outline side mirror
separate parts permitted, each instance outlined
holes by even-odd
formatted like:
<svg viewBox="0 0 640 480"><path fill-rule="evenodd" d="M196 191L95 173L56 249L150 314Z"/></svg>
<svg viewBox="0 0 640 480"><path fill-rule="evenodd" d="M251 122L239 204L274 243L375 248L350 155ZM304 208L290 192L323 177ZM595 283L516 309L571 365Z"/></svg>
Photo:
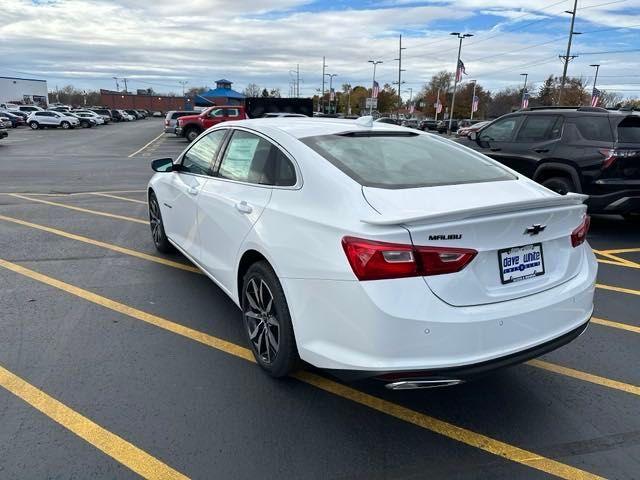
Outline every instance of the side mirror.
<svg viewBox="0 0 640 480"><path fill-rule="evenodd" d="M154 171L163 173L170 172L174 170L173 159L171 158L163 158L157 159L152 161L151 166Z"/></svg>
<svg viewBox="0 0 640 480"><path fill-rule="evenodd" d="M471 140L476 141L477 139L477 133L476 131L472 131L471 133L470 131L469 137Z"/></svg>

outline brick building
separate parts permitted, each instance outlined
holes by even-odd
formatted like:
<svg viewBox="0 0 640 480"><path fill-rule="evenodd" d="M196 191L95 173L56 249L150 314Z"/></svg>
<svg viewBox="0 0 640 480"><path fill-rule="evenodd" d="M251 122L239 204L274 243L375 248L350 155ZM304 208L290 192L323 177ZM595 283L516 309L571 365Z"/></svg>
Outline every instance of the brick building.
<svg viewBox="0 0 640 480"><path fill-rule="evenodd" d="M193 110L192 99L180 96L166 96L154 94L152 95L146 94L144 95L113 91L100 89L101 105L113 109L143 109L151 111L159 111L166 112L170 110Z"/></svg>

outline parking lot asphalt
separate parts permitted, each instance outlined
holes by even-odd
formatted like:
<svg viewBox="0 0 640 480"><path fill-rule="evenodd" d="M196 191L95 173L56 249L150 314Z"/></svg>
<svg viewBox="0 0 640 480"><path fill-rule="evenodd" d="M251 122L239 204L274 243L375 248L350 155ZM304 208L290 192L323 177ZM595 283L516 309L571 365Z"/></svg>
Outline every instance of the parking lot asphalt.
<svg viewBox="0 0 640 480"><path fill-rule="evenodd" d="M258 369L247 350L239 310L215 285L179 255L160 255L153 247L147 222L145 187L151 174L150 159L175 156L187 145L183 139L160 134L162 126L157 118L84 130L12 130L0 147L0 478L54 479L119 478L411 479L456 478L598 478L637 479L640 475L640 228L617 217L594 216L589 239L600 260L594 319L586 333L570 344L535 361L495 373L480 380L445 389L391 393L372 381L344 384L319 371L305 370L286 380L271 380Z"/></svg>

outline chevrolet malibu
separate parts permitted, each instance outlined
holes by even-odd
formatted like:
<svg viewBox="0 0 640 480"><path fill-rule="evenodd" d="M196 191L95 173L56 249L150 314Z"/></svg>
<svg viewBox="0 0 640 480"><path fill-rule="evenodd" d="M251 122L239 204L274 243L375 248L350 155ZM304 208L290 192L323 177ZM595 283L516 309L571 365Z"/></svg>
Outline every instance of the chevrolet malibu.
<svg viewBox="0 0 640 480"><path fill-rule="evenodd" d="M481 154L431 134L377 122L366 116L358 120L283 118L226 122L204 132L176 159L155 159L147 196L154 245L162 252L180 251L218 285L241 309L248 342L259 366L276 378L289 374L302 360L347 379L377 377L392 389L421 388L456 384L488 371L534 358L570 342L585 330L592 313L597 263L586 239L589 223L583 195L554 193Z"/></svg>

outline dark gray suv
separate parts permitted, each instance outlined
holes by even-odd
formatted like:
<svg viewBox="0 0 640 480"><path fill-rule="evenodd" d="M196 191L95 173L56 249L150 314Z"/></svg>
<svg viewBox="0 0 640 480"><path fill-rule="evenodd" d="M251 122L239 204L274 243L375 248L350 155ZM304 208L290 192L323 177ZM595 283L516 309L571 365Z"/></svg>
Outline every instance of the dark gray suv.
<svg viewBox="0 0 640 480"><path fill-rule="evenodd" d="M636 218L640 211L640 116L630 111L612 110L595 107L540 107L520 111L500 117L467 140L463 139L461 143L485 154L524 175L559 193L576 192L589 195L588 205L591 212L616 213Z"/></svg>

